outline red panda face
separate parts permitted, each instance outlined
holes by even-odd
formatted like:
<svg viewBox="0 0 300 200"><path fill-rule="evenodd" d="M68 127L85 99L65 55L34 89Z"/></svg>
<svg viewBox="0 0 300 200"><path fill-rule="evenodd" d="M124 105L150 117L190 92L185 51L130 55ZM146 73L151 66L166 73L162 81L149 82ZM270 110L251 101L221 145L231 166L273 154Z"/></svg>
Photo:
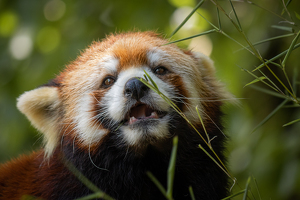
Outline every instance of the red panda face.
<svg viewBox="0 0 300 200"><path fill-rule="evenodd" d="M200 100L207 99L218 100L227 96L221 85L214 78L214 68L210 59L203 55L184 51L174 45L164 45L168 42L152 33L129 33L109 37L103 41L94 43L72 63L54 80L55 84L47 87L53 94L50 99L40 94L46 92L44 87L35 90L39 95L33 93L21 96L18 107L28 116L37 128L45 133L46 143L46 150L51 153L63 136L69 135L76 140L81 147L86 148L92 145L100 144L108 134L116 134L120 145L125 145L139 149L171 138L173 134L170 130L170 127L176 128L173 119L177 114L164 99L136 78L144 78L144 72L148 73L163 94L179 106L190 121L196 125L200 123L195 107L197 106L204 121L214 116L213 109L214 104ZM39 104L53 111L51 115L45 114L44 118L50 116L51 120L45 120L52 123L49 127L43 126L43 122L36 117L42 108L27 111L23 108L36 101L49 102ZM38 96L35 100L32 96Z"/></svg>
<svg viewBox="0 0 300 200"><path fill-rule="evenodd" d="M131 46L127 46L115 44L114 48L118 50L112 50L105 55L104 59L99 60L98 67L101 72L100 76L96 76L94 81L91 77L90 81L99 83L96 88L92 88L82 94L77 106L76 127L79 136L86 145L99 142L103 136L117 129L122 142L130 146L138 146L151 144L163 139L170 137L169 128L174 112L167 102L160 97L156 92L150 89L138 79L143 77L146 71L159 87L160 91L170 99L175 101L177 96L184 97L187 93L186 89L176 87L176 85L190 85L189 78L179 74L176 68L182 67L165 51L149 44L148 48L135 50L137 52L131 52ZM115 51L121 50L124 53L116 55ZM144 58L139 58L139 56L144 56ZM178 80L178 84L173 82ZM134 43L131 45L139 45ZM125 59L128 63L124 62ZM134 61L136 59L140 60Z"/></svg>

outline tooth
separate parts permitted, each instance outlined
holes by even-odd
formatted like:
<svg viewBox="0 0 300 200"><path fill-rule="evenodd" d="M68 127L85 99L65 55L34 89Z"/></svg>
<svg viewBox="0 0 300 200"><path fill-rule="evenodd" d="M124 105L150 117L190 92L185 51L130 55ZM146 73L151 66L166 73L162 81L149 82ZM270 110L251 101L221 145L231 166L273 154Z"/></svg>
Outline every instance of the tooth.
<svg viewBox="0 0 300 200"><path fill-rule="evenodd" d="M133 116L131 117L130 118L129 124L131 124L135 122L136 121L138 120Z"/></svg>
<svg viewBox="0 0 300 200"><path fill-rule="evenodd" d="M150 117L153 118L158 118L158 116L156 112L154 112L156 111L152 112Z"/></svg>

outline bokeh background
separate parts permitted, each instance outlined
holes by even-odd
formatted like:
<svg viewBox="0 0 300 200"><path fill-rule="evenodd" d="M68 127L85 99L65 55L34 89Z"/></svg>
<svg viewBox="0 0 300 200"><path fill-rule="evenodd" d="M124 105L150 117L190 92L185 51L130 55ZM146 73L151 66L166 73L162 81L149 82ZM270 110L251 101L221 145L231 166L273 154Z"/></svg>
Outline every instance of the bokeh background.
<svg viewBox="0 0 300 200"><path fill-rule="evenodd" d="M99 40L109 33L138 30L155 30L167 38L192 10L198 2L194 0L133 0L127 1L107 0L90 0L82 1L60 0L0 0L0 162L4 162L16 157L21 154L27 154L41 147L41 135L32 127L27 119L16 108L16 98L25 91L30 90L46 82L60 72L67 63L75 59L78 54L94 40ZM245 85L255 79L240 68L251 70L260 64L259 60L232 40L219 33L214 33L178 43L181 47L200 51L210 56L214 61L219 79L225 83L228 89L239 100L239 104L232 104L230 100L224 108L226 115L225 119L226 133L229 137L228 148L228 163L230 171L237 179L237 183L233 188L233 194L245 188L248 178L252 177L249 186L251 191L249 195L250 199L300 199L300 123L296 123L290 126L282 127L285 123L300 118L300 110L297 106L285 106L254 132L253 129L271 113L283 100ZM289 14L283 11L283 1L265 0L233 2L244 32L251 41L255 42L280 35L299 32L300 1L295 0L288 5ZM203 17L218 26L218 20L216 7L211 1L207 0L194 15L170 40L176 40L206 31L212 28ZM289 48L294 36L279 39L256 46L260 54L265 58L270 58ZM300 79L295 76L300 71L299 50L295 49L291 54L286 65L288 77L297 79L293 83L299 84ZM241 35L224 14L220 11L221 27L224 32L243 44L247 45ZM228 14L234 19L234 14L231 9L229 1L218 1ZM281 79L285 79L280 69L276 65L273 69ZM263 84L256 82L255 87L266 88ZM295 24L287 23L285 19L295 22ZM242 195L232 199L243 199ZM268 71L264 69L265 74L270 75ZM282 25L286 28L275 28Z"/></svg>

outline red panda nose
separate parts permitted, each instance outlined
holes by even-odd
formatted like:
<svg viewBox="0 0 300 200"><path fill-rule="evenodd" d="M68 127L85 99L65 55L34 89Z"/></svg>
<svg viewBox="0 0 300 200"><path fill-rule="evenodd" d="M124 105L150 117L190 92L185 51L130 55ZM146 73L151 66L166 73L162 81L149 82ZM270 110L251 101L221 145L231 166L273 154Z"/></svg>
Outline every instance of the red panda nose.
<svg viewBox="0 0 300 200"><path fill-rule="evenodd" d="M136 100L139 101L142 97L146 95L146 94L149 89L146 85L136 78L131 78L126 82L124 90L124 93L127 98L131 98Z"/></svg>

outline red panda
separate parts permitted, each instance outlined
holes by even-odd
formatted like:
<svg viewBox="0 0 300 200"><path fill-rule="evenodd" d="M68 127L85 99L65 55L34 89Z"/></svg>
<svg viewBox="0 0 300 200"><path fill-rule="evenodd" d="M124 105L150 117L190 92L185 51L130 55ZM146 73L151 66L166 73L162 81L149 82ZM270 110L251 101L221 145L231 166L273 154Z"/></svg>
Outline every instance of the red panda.
<svg viewBox="0 0 300 200"><path fill-rule="evenodd" d="M199 143L205 147L204 142L196 132L165 100L139 80L147 72L163 94L174 102L203 136L204 130L195 108L197 105L210 138L214 138L212 146L222 161L227 162L223 153L226 139L222 132L220 105L229 95L215 76L213 62L205 55L181 49L173 44L165 45L169 42L153 32L132 32L112 35L100 42L95 42L74 61L69 64L58 76L46 84L25 93L18 98L17 107L44 136L44 149L0 165L0 199L20 199L24 194L44 199L73 199L83 197L92 193L65 165L62 158L66 159L88 179L105 193L118 200L143 199L166 199L145 173L149 171L165 186L173 138L177 135L179 140L173 194L174 199L191 199L188 188L192 187L196 199L207 199L211 200L224 198L228 193L228 177L199 147Z"/></svg>

